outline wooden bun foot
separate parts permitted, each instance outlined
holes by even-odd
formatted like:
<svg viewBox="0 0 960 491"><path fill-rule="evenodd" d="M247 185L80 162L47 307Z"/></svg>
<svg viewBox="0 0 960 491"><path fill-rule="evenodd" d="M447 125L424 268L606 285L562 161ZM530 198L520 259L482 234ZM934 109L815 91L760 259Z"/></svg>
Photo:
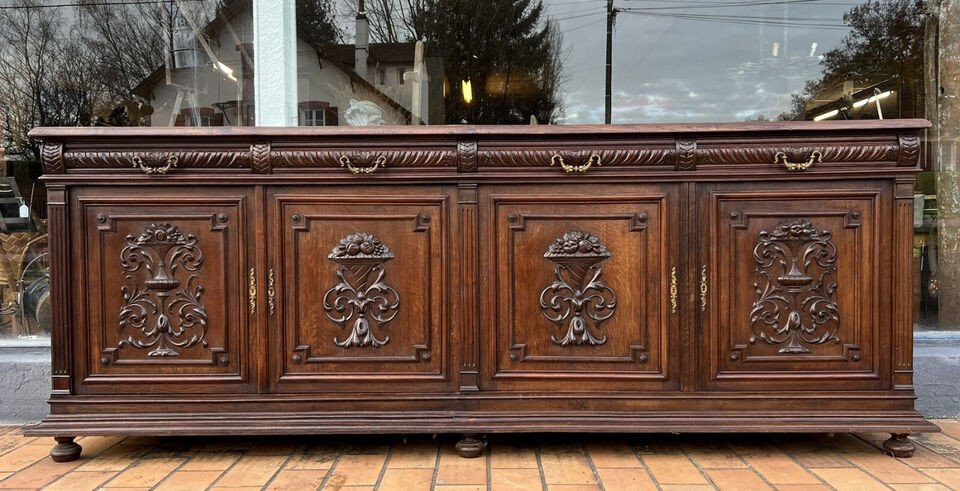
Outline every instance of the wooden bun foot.
<svg viewBox="0 0 960 491"><path fill-rule="evenodd" d="M908 434L891 433L891 438L883 442L883 447L894 456L900 458L908 458L912 457L916 449L915 444L907 438Z"/></svg>
<svg viewBox="0 0 960 491"><path fill-rule="evenodd" d="M482 456L485 445L483 441L477 438L478 435L472 434L464 434L462 439L458 441L455 447L459 456L463 458L476 458Z"/></svg>
<svg viewBox="0 0 960 491"><path fill-rule="evenodd" d="M75 437L54 437L57 444L51 451L50 454L51 459L56 462L68 462L73 461L79 458L83 447L73 441Z"/></svg>

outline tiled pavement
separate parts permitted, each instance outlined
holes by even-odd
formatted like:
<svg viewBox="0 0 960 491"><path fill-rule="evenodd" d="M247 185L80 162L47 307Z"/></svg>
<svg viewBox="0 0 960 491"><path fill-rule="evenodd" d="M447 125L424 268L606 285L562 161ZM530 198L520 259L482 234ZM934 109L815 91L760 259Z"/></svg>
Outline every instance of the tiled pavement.
<svg viewBox="0 0 960 491"><path fill-rule="evenodd" d="M635 435L614 437L603 435L493 435L482 459L461 459L454 453L452 436L383 437L161 438L86 437L77 440L84 446L82 458L74 462L57 464L47 457L53 439L23 437L17 427L0 428L0 489L41 489L77 491L89 489L197 490L201 489L384 490L414 491L424 489L455 491L480 490L648 490L750 489L933 490L960 489L960 420L936 420L945 432L915 437L918 448L913 459L894 459L876 450L887 434L829 435Z"/></svg>

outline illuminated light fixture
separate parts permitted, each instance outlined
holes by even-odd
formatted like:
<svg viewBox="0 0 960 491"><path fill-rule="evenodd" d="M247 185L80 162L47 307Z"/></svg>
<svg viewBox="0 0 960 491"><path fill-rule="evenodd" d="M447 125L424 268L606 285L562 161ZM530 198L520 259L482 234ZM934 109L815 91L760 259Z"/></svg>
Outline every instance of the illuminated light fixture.
<svg viewBox="0 0 960 491"><path fill-rule="evenodd" d="M778 57L780 48L780 43L775 41L772 45L772 56L774 57Z"/></svg>
<svg viewBox="0 0 960 491"><path fill-rule="evenodd" d="M220 61L215 61L214 66L217 70L224 74L226 77L235 82L238 81L234 75L233 70Z"/></svg>
<svg viewBox="0 0 960 491"><path fill-rule="evenodd" d="M834 117L838 115L840 111L839 109L835 109L828 112L819 115L814 117L812 121L820 121Z"/></svg>
<svg viewBox="0 0 960 491"><path fill-rule="evenodd" d="M859 108L864 106L869 103L888 97L892 94L892 91L885 91L865 99L860 100L853 103L853 108Z"/></svg>
<svg viewBox="0 0 960 491"><path fill-rule="evenodd" d="M462 81L461 84L462 93L464 102L468 104L472 102L473 98L472 87L472 81L468 79L469 80Z"/></svg>
<svg viewBox="0 0 960 491"><path fill-rule="evenodd" d="M809 57L813 57L815 54L818 44L817 42L813 42L811 45L810 51L809 53Z"/></svg>

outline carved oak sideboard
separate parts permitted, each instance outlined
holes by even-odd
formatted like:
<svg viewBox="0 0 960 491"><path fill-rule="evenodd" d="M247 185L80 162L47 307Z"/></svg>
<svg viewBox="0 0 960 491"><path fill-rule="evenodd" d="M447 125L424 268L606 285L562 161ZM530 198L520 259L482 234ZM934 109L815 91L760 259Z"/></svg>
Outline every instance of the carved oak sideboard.
<svg viewBox="0 0 960 491"><path fill-rule="evenodd" d="M466 457L482 453L481 435L493 432L826 432L881 431L893 434L884 446L898 456L913 453L907 434L938 429L915 413L912 380L912 254L913 192L925 120L864 122L619 126L171 129L42 128L31 133L40 139L48 193L53 310L53 389L50 415L27 434L57 436L56 461L77 458L76 435L328 434L446 432L464 433L457 449Z"/></svg>

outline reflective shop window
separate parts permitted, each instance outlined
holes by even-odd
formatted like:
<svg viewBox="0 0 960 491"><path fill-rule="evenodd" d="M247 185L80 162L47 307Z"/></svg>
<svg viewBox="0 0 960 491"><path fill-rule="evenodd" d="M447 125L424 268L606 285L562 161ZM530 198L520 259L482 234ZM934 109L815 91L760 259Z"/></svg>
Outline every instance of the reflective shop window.
<svg viewBox="0 0 960 491"><path fill-rule="evenodd" d="M139 0L79 2L15 0L0 5L0 111L3 117L3 137L0 156L0 345L11 346L49 343L50 302L45 189L40 181L39 142L26 137L29 130L39 126L212 126L253 125L252 0Z"/></svg>

